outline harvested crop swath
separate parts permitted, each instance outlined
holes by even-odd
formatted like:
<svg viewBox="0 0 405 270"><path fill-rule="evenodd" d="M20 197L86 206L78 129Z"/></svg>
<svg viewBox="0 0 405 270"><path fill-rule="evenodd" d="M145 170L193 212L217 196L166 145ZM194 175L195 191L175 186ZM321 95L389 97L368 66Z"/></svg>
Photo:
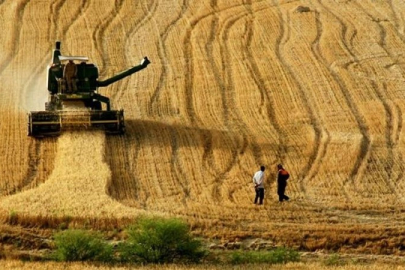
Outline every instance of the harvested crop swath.
<svg viewBox="0 0 405 270"><path fill-rule="evenodd" d="M60 216L67 215L71 215L84 217L93 216L109 216L114 214L114 216L132 216L138 212L136 209L132 209L123 206L109 197L106 193L106 186L111 180L111 172L104 160L105 156L104 152L105 146L105 134L101 131L73 131L71 132L66 132L59 137L54 169L52 173L44 183L35 188L4 198L1 204L3 208L20 213L45 216L50 215Z"/></svg>

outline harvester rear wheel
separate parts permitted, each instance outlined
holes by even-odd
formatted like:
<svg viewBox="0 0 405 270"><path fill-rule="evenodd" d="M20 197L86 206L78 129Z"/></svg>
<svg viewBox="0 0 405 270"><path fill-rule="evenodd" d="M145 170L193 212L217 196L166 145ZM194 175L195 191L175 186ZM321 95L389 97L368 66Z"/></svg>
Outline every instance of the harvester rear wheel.
<svg viewBox="0 0 405 270"><path fill-rule="evenodd" d="M28 114L27 117L28 117L27 126L27 134L28 136L32 136L32 132L31 125L32 122L30 121L32 121L31 114Z"/></svg>

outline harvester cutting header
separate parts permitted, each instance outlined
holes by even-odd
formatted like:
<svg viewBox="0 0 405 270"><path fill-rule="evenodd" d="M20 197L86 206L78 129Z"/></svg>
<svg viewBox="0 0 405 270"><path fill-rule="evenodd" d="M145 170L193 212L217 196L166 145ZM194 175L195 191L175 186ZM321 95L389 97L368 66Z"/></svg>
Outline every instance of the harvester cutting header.
<svg viewBox="0 0 405 270"><path fill-rule="evenodd" d="M110 99L97 93L98 87L105 87L147 67L150 62L146 56L140 64L113 76L105 80L98 80L98 68L93 64L88 62L88 58L81 56L62 56L60 50L60 42L58 41L53 52L53 58L52 65L48 67L48 76L47 80L48 94L48 102L45 103L45 111L33 111L28 114L28 135L36 137L59 135L64 129L91 128L103 129L110 134L121 134L125 132L124 115L123 110L111 110Z"/></svg>

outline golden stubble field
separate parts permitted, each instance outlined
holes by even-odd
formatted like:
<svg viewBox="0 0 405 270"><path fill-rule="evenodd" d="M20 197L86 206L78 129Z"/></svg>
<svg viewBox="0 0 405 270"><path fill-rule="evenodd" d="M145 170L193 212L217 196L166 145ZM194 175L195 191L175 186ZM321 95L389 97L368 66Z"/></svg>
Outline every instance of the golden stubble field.
<svg viewBox="0 0 405 270"><path fill-rule="evenodd" d="M0 261L0 266L1 266L7 269L20 270L24 270L28 269L33 270L80 270L84 269L89 270L136 270L192 270L232 270L239 269L266 270L270 269L268 265L248 265L237 267L239 266L232 266L196 265L155 265L139 266L133 265L128 267L124 266L120 266L112 267L110 266L96 265L88 263L62 263L50 262L46 263L42 262L32 262L10 261ZM320 269L353 270L403 270L404 266L398 266L387 264L383 264L377 263L377 264L336 266L332 266L326 267L325 265L317 263L289 263L287 264L270 266L272 270L309 270Z"/></svg>
<svg viewBox="0 0 405 270"><path fill-rule="evenodd" d="M109 219L116 224L145 213L182 217L188 221L196 235L217 240L221 243L260 238L275 245L286 245L307 250L325 249L346 252L404 255L405 199L405 177L404 173L405 143L403 134L405 106L405 1L347 0L256 1L252 0L156 1L104 0L100 1L58 0L51 1L3 0L0 4L0 113L0 209L3 221L18 215L19 223L29 227L42 226L47 218ZM125 109L127 133L123 136L107 136L99 132L68 132L57 138L32 139L26 136L26 113L31 110L43 110L47 98L46 70L56 40L62 41L62 54L87 56L99 67L101 80L138 63L145 55L153 62L146 69L99 91L111 98L113 109ZM263 164L267 166L265 205L260 207L253 204L252 174ZM292 175L287 190L292 202L279 204L276 195L276 166L282 162Z"/></svg>

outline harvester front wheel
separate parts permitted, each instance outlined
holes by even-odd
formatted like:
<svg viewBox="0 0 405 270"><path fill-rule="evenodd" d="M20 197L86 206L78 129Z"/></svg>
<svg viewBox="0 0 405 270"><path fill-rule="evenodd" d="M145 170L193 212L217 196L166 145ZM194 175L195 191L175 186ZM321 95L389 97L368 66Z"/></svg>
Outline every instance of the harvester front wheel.
<svg viewBox="0 0 405 270"><path fill-rule="evenodd" d="M93 101L92 108L92 110L102 110L102 105L100 101Z"/></svg>

